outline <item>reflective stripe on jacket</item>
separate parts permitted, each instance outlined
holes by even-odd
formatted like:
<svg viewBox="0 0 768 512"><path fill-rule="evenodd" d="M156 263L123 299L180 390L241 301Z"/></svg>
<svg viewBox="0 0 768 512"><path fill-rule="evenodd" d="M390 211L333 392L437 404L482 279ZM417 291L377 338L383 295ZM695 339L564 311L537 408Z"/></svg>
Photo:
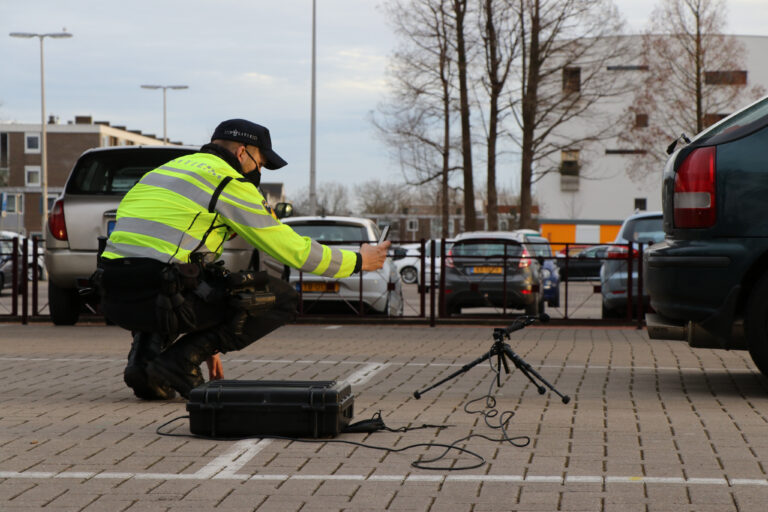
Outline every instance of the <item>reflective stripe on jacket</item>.
<svg viewBox="0 0 768 512"><path fill-rule="evenodd" d="M174 261L187 262L192 251L221 254L223 244L234 232L256 247L284 264L302 271L324 276L339 278L351 275L357 262L357 253L350 251L326 246L298 234L289 226L276 219L266 201L256 186L242 178L239 173L218 156L207 153L196 153L180 157L148 173L125 195L117 210L117 221L102 257L110 259L125 257L149 258L169 263ZM228 180L216 199L216 190L228 176ZM215 198L214 211L208 211Z"/></svg>

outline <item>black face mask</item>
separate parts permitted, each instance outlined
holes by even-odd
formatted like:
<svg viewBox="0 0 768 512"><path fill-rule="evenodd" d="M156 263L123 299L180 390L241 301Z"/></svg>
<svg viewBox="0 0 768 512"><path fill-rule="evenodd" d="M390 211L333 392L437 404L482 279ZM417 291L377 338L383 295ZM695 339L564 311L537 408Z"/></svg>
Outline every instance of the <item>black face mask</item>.
<svg viewBox="0 0 768 512"><path fill-rule="evenodd" d="M256 165L256 169L244 175L245 179L249 182L253 183L254 185L258 187L260 183L261 174L260 167L258 163L252 156L244 147L245 152L254 163Z"/></svg>
<svg viewBox="0 0 768 512"><path fill-rule="evenodd" d="M255 170L251 172L243 175L245 180L253 184L258 187L260 183L261 174L259 170Z"/></svg>

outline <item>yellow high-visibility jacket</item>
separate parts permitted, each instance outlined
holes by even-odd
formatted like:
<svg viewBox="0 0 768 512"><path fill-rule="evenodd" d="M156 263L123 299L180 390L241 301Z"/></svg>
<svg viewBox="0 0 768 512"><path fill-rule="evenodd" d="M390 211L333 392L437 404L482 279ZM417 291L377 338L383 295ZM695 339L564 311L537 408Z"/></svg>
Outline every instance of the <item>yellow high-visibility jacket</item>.
<svg viewBox="0 0 768 512"><path fill-rule="evenodd" d="M101 257L111 259L127 257L136 258L149 258L166 263L188 262L192 251L221 254L223 244L235 232L251 244L284 264L302 271L334 278L348 277L354 272L359 255L354 252L326 246L298 234L289 226L279 221L256 186L245 179L223 159L214 154L201 152L178 158L146 174L124 197L117 210L117 222Z"/></svg>

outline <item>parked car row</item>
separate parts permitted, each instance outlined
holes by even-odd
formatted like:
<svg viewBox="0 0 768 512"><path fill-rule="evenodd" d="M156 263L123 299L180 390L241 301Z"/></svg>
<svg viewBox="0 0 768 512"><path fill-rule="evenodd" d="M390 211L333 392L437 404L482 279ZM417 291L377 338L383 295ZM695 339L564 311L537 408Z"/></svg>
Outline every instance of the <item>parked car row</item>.
<svg viewBox="0 0 768 512"><path fill-rule="evenodd" d="M436 240L435 269L437 280L441 268L445 268L445 292L447 311L451 314L460 313L462 308L485 307L519 310L534 314L560 305L561 275L569 279L593 279L598 271L603 289L604 316L621 316L626 298L627 261L626 246L592 246L570 260L567 270L552 252L549 240L534 230L512 231L483 231L464 233L446 242L445 249ZM99 237L107 237L114 227L117 207L123 196L147 172L175 158L198 150L192 147L139 146L93 149L85 152L76 162L61 195L51 210L46 242L45 263L49 271L49 304L53 323L60 325L77 323L84 301L97 298L80 292L89 286L88 279L95 269ZM339 280L324 278L289 270L269 257L255 258L253 248L238 237L226 244L222 258L231 270L248 268L256 262L293 283L302 294L304 312L323 311L333 306L348 312L359 312L362 303L363 311L394 316L403 314L402 284L421 284L422 264L424 260L425 286L432 282L431 241L426 244L422 260L420 243L393 248L391 257L382 270ZM380 234L378 226L367 218L319 216L282 219L301 234L329 244L342 244L355 250L363 242L376 243ZM662 236L660 214L645 214L626 221L615 243L658 241ZM442 254L446 255L444 263L439 260Z"/></svg>

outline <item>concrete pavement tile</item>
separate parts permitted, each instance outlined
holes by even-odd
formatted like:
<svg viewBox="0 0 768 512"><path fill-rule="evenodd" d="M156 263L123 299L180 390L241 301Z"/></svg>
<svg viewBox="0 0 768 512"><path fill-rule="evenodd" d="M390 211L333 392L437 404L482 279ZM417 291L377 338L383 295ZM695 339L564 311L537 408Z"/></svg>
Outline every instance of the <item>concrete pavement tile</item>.
<svg viewBox="0 0 768 512"><path fill-rule="evenodd" d="M124 499L117 499L113 497L102 495L98 499L81 509L84 512L123 512L136 503L135 500ZM167 510L167 505L153 503L154 510L161 511Z"/></svg>
<svg viewBox="0 0 768 512"><path fill-rule="evenodd" d="M472 503L464 503L455 501L441 496L435 499L435 500L430 508L430 510L445 512L472 512L474 508Z"/></svg>
<svg viewBox="0 0 768 512"><path fill-rule="evenodd" d="M327 480L322 482L320 486L315 490L314 495L317 496L337 496L344 497L347 501L360 492L361 482L356 482L331 480Z"/></svg>
<svg viewBox="0 0 768 512"><path fill-rule="evenodd" d="M402 511L406 510L421 511L429 510L436 498L430 496L406 495L401 495L398 493L387 505L386 511Z"/></svg>
<svg viewBox="0 0 768 512"><path fill-rule="evenodd" d="M259 512L297 512L303 508L306 502L306 499L290 496L275 495L267 497L255 510Z"/></svg>

